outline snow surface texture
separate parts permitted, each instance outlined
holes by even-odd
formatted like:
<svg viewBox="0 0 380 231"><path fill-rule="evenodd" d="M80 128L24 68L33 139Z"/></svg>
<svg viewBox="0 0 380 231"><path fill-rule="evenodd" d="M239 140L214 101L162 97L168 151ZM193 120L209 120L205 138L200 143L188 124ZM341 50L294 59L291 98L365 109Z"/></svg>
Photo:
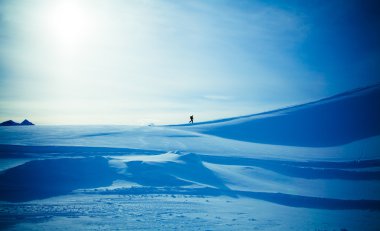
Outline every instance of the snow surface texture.
<svg viewBox="0 0 380 231"><path fill-rule="evenodd" d="M261 114L188 125L135 127L131 126L50 126L0 127L0 228L8 230L94 230L136 230L303 230L380 230L380 147L379 104L380 86L371 87L357 90L312 103Z"/></svg>
<svg viewBox="0 0 380 231"><path fill-rule="evenodd" d="M192 130L221 137L251 142L266 143L282 145L299 146L318 147L335 146L374 136L379 135L380 131L380 85L374 85L374 86L358 89L318 101L298 106L253 115L201 123L194 127Z"/></svg>

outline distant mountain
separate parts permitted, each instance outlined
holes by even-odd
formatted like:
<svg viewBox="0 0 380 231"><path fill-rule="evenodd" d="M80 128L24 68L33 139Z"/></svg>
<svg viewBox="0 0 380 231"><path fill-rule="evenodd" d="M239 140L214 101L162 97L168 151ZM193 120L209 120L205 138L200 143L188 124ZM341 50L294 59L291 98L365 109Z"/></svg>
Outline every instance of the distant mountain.
<svg viewBox="0 0 380 231"><path fill-rule="evenodd" d="M20 125L34 125L34 124L26 119L23 121L22 121Z"/></svg>
<svg viewBox="0 0 380 231"><path fill-rule="evenodd" d="M317 101L305 104L257 114L198 123L193 125L176 125L182 128L220 137L248 142L293 146L316 147L324 147L341 145L362 139L380 135L380 84L369 86L370 87L360 88Z"/></svg>
<svg viewBox="0 0 380 231"><path fill-rule="evenodd" d="M15 122L12 120L7 120L9 121L2 122L0 125L1 126L17 126L21 124Z"/></svg>
<svg viewBox="0 0 380 231"><path fill-rule="evenodd" d="M12 121L14 120L10 120L0 123L0 126L25 126L34 125L34 124L26 119L23 121L21 122L23 123L19 123Z"/></svg>

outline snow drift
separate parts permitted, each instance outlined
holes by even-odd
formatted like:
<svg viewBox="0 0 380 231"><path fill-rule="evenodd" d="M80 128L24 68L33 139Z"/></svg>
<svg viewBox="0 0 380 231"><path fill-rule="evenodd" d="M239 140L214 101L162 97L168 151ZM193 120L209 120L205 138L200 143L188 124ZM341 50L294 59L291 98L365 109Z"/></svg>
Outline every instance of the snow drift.
<svg viewBox="0 0 380 231"><path fill-rule="evenodd" d="M225 138L251 142L292 146L317 147L325 147L341 145L380 134L380 84L353 90L324 99L306 104L272 111L258 114L206 122L194 124L193 126L185 125L178 125L180 127L203 133L217 136Z"/></svg>
<svg viewBox="0 0 380 231"><path fill-rule="evenodd" d="M352 91L312 103L259 114L188 125L166 126L0 126L0 229L9 228L13 230L51 230L59 227L83 230L104 228L108 230L119 229L134 230L138 229L169 230L177 229L186 230L205 229L230 230L272 229L280 230L378 230L380 218L380 163L379 108L380 85Z"/></svg>
<svg viewBox="0 0 380 231"><path fill-rule="evenodd" d="M242 196L284 205L296 207L331 209L361 209L380 210L379 196L375 192L379 189L376 183L380 178L380 172L372 169L380 166L379 160L372 160L357 162L308 162L273 160L263 160L251 158L227 157L197 154L193 153L159 153L153 150L150 154L147 149L144 155L134 155L139 150L125 149L116 149L92 148L88 150L84 148L66 147L46 147L39 149L35 147L29 150L22 146L12 146L0 145L0 150L13 150L11 155L21 157L32 156L37 153L40 159L33 160L1 172L0 177L0 201L22 202L71 194L78 189L80 193L118 195L155 194L217 196L223 195L233 197ZM111 185L118 180L124 182L128 182L134 187L115 187ZM330 184L330 180L335 185L329 190L320 190ZM361 187L352 191L352 182ZM44 152L32 153L43 149ZM91 150L92 154L84 152Z"/></svg>

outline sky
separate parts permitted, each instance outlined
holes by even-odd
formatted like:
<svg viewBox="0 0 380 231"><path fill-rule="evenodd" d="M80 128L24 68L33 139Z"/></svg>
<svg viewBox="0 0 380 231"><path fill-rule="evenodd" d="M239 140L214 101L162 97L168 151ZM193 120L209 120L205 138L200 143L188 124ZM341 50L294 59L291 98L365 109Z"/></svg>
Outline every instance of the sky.
<svg viewBox="0 0 380 231"><path fill-rule="evenodd" d="M194 114L195 122L256 113L316 100L359 87L380 83L380 4L375 1L344 0L318 1L222 1L129 0L0 0L0 121L10 120L21 121L26 118L37 124L118 124L135 125L187 123L190 115Z"/></svg>

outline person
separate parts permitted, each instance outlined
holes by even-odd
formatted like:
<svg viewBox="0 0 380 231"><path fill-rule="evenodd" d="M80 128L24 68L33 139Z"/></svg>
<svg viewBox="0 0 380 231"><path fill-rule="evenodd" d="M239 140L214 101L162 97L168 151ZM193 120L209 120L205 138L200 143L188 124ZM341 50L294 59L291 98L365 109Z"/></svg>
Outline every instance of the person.
<svg viewBox="0 0 380 231"><path fill-rule="evenodd" d="M189 123L193 123L193 120L194 118L192 114L190 117L190 119Z"/></svg>

